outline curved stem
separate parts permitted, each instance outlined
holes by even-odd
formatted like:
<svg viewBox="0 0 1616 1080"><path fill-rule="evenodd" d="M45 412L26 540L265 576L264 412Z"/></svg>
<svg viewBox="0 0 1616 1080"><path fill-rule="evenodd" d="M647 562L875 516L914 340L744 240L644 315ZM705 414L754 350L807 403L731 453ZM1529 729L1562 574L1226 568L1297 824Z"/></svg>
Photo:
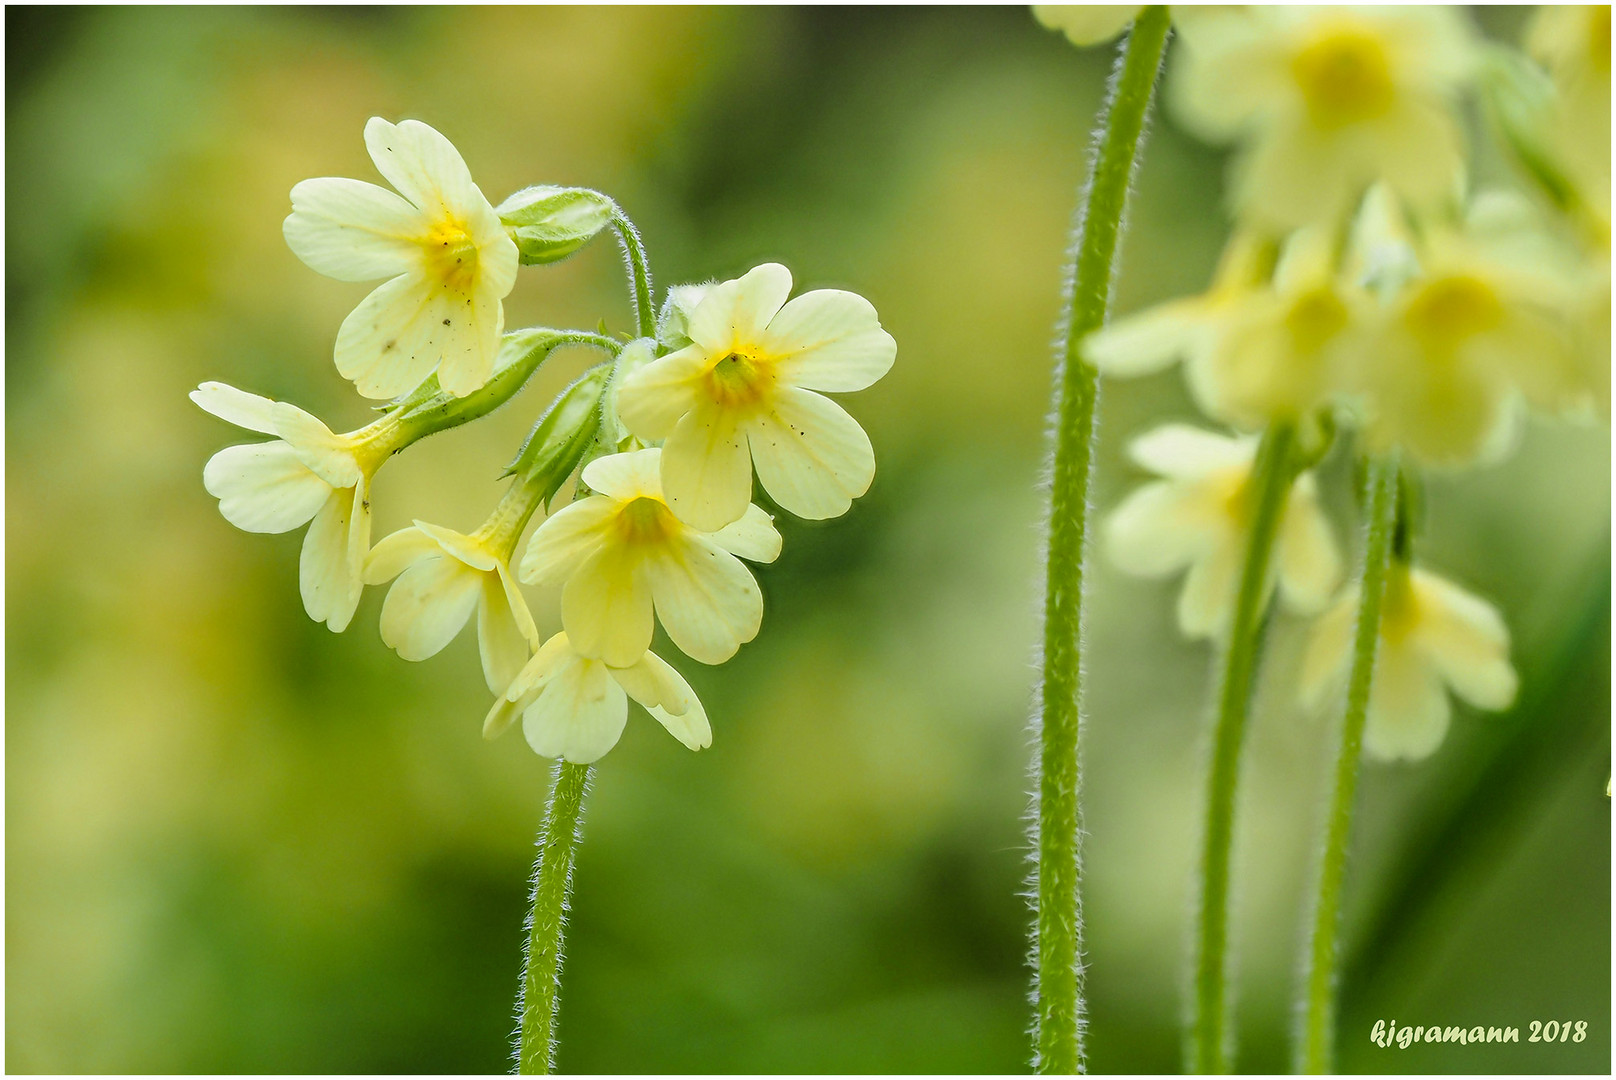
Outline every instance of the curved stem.
<svg viewBox="0 0 1616 1080"><path fill-rule="evenodd" d="M637 229L620 209L613 213L612 224L618 235L623 250L629 273L637 315L637 332L639 337L655 337L656 319L651 290L651 284L647 258Z"/></svg>
<svg viewBox="0 0 1616 1080"><path fill-rule="evenodd" d="M554 1070L555 1028L565 917L580 826L582 801L587 789L591 770L589 766L559 761L538 845L539 853L534 873L526 957L519 1006L520 1023L517 1063L519 1074L545 1074Z"/></svg>
<svg viewBox="0 0 1616 1080"><path fill-rule="evenodd" d="M1368 517L1365 557L1345 709L1341 725L1339 746L1310 936L1304 963L1305 979L1297 1070L1308 1073L1332 1072L1335 1022L1341 900L1363 736L1366 721L1389 560L1398 533L1399 469L1394 456L1373 461L1366 480Z"/></svg>
<svg viewBox="0 0 1616 1080"><path fill-rule="evenodd" d="M1080 358L1081 340L1104 322L1126 198L1169 27L1166 7L1152 6L1141 12L1123 49L1099 140L1098 153L1074 240L1073 265L1058 388L1049 521L1040 714L1040 773L1038 794L1035 1067L1041 1072L1070 1073L1083 1066L1081 972L1079 761L1083 565L1094 415L1098 386L1097 373Z"/></svg>
<svg viewBox="0 0 1616 1080"><path fill-rule="evenodd" d="M1214 1073L1229 1070L1229 1009L1227 989L1228 896L1233 827L1242 743L1261 642L1268 596L1271 557L1293 472L1294 427L1283 422L1270 426L1259 449L1248 491L1253 503L1251 529L1223 663L1209 770L1193 987L1193 1013L1188 1065L1191 1072Z"/></svg>

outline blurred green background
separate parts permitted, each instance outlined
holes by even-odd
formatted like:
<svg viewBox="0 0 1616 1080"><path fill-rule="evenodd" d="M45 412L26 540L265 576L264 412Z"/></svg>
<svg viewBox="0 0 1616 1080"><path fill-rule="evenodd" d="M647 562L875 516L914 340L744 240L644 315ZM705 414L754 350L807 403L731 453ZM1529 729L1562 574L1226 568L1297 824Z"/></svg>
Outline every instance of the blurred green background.
<svg viewBox="0 0 1616 1080"><path fill-rule="evenodd" d="M731 277L768 258L788 263L802 288L837 285L868 295L900 345L892 375L848 402L878 448L876 484L844 520L784 524L785 554L757 572L769 604L762 636L721 669L677 659L714 717L714 747L693 756L637 711L589 797L564 982L560 1062L566 1071L1019 1071L1026 1065L1025 730L1039 594L1040 465L1065 234L1109 60L1038 28L1025 9L47 9L7 8L7 390L6 1067L11 1071L501 1071L506 1067L528 871L550 771L514 734L490 745L477 736L487 701L470 634L426 664L403 663L377 637L378 589L341 637L305 618L296 588L299 533L264 538L230 528L200 484L205 458L243 437L185 400L207 378L299 402L344 430L367 411L329 361L336 326L370 286L336 284L301 266L280 237L292 184L311 175L375 177L360 136L368 116L423 118L453 139L492 200L533 182L595 186L615 196L642 227L659 283ZM1610 967L1608 430L1534 423L1519 454L1498 467L1432 480L1425 560L1504 610L1525 688L1509 715L1459 714L1441 752L1418 766L1367 766L1351 884L1341 1066L1348 1071L1606 1071L1610 1062ZM1091 1065L1102 1072L1176 1069L1210 651L1175 636L1172 583L1126 580L1101 563L1093 581L1085 809ZM1241 1067L1283 1070L1305 882L1323 805L1328 722L1290 704L1301 625L1280 619L1249 743L1237 857ZM1221 157L1161 117L1145 153L1117 297L1120 311L1202 288L1222 238ZM497 474L548 397L586 362L566 355L504 412L411 450L376 484L377 537L417 517L469 530L498 499ZM630 327L618 254L603 241L556 267L523 271L506 323ZM1106 509L1142 477L1122 456L1126 436L1194 413L1173 373L1105 388L1097 504ZM1372 1022L1520 1026L1519 1045L1380 1050L1367 1040ZM1349 463L1325 468L1339 537L1353 535ZM1588 1020L1584 1043L1527 1044L1532 1020ZM544 633L558 626L554 597L529 591ZM1499 11L1488 26L1512 36L1521 14Z"/></svg>

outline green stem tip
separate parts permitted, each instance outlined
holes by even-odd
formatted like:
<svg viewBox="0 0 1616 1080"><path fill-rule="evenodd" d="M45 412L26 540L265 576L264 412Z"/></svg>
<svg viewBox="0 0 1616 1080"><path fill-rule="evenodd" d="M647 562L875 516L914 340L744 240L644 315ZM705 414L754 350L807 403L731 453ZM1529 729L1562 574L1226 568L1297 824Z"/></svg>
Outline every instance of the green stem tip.
<svg viewBox="0 0 1616 1080"><path fill-rule="evenodd" d="M1389 562L1399 534L1399 466L1394 456L1372 461L1366 478L1368 518L1363 571L1344 714L1340 726L1326 830L1304 961L1304 975L1297 1054L1297 1071L1314 1074L1332 1072L1338 979L1341 902L1356 789Z"/></svg>
<svg viewBox="0 0 1616 1080"><path fill-rule="evenodd" d="M1098 377L1080 356L1081 339L1104 323L1127 195L1169 28L1167 8L1153 5L1140 13L1123 48L1099 137L1098 152L1074 241L1069 303L1058 382L1048 534L1042 677L1038 710L1040 744L1036 850L1037 866L1035 1069L1048 1073L1075 1073L1083 1068L1081 966L1079 763L1082 609L1088 495Z"/></svg>

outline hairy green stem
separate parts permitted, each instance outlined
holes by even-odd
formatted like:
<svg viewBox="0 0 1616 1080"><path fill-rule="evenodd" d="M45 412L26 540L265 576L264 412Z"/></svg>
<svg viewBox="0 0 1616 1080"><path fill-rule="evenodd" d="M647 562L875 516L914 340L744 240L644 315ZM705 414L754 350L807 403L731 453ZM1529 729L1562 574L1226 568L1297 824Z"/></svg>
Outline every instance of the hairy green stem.
<svg viewBox="0 0 1616 1080"><path fill-rule="evenodd" d="M655 337L656 321L648 263L641 238L635 226L619 209L612 216L612 225L618 234L628 267L637 315L637 333L639 337Z"/></svg>
<svg viewBox="0 0 1616 1080"><path fill-rule="evenodd" d="M1223 661L1209 769L1194 967L1192 1019L1187 1062L1192 1073L1228 1072L1230 1045L1228 981L1228 902L1233 826L1242 744L1261 644L1269 591L1272 554L1294 472L1294 426L1278 422L1269 428L1259 449L1247 492L1252 505L1250 534Z"/></svg>
<svg viewBox="0 0 1616 1080"><path fill-rule="evenodd" d="M1082 595L1097 374L1080 356L1081 341L1104 322L1126 199L1169 28L1167 8L1153 5L1141 13L1124 45L1099 138L1098 152L1076 234L1057 400L1049 521L1041 694L1037 869L1035 1068L1046 1073L1074 1073L1083 1068L1083 1007L1081 989L1080 834L1080 771Z"/></svg>
<svg viewBox="0 0 1616 1080"><path fill-rule="evenodd" d="M1297 1058L1297 1071L1322 1074L1333 1070L1341 901L1363 735L1366 722L1388 566L1398 531L1399 467L1394 455L1371 462L1366 480L1368 516L1364 563L1348 685L1328 814L1326 840L1321 860L1311 930L1304 961L1304 984Z"/></svg>
<svg viewBox="0 0 1616 1080"><path fill-rule="evenodd" d="M526 958L521 987L519 1041L517 1062L519 1074L545 1074L554 1070L556 1016L565 919L582 808L591 770L587 765L559 761L538 845L539 852L533 878Z"/></svg>

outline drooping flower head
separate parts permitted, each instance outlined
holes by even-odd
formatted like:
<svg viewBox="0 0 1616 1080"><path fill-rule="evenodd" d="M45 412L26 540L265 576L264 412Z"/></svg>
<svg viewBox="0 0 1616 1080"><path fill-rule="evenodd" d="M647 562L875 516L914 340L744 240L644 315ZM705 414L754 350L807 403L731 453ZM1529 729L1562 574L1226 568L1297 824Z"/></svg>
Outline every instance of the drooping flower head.
<svg viewBox="0 0 1616 1080"><path fill-rule="evenodd" d="M702 663L721 664L758 633L762 616L762 596L755 580L736 555L761 563L775 560L782 542L768 514L750 504L738 520L712 533L697 531L675 515L664 498L659 466L664 450L654 448L595 459L582 472L582 481L594 493L553 514L534 533L519 568L522 581L563 587L560 613L573 651L621 669L634 665L650 646L655 614L679 649Z"/></svg>
<svg viewBox="0 0 1616 1080"><path fill-rule="evenodd" d="M894 361L897 346L866 299L842 290L814 290L787 302L792 283L790 272L779 264L763 264L737 279L709 287L688 315L684 329L692 343L639 369L623 381L617 404L624 423L641 440L664 440L661 469L668 504L683 522L710 533L740 519L750 503L752 470L775 503L802 518L821 519L843 514L872 481L875 460L869 438L855 420L822 393L864 390L886 373Z"/></svg>
<svg viewBox="0 0 1616 1080"><path fill-rule="evenodd" d="M503 326L503 299L513 288L518 267L518 248L475 183L457 149L436 130L414 119L395 125L374 116L365 127L365 142L376 167L398 192L353 179L321 178L303 181L292 189L293 212L284 223L288 246L312 269L343 281L386 279L343 321L335 345L336 368L368 398L389 398L408 392L436 368L443 390L462 397L481 387L493 371Z"/></svg>
<svg viewBox="0 0 1616 1080"><path fill-rule="evenodd" d="M1441 744L1451 720L1447 690L1479 709L1494 711L1505 709L1514 701L1518 680L1509 660L1509 633L1496 608L1439 576L1395 560L1388 571L1363 746L1368 755L1384 760L1416 760L1429 756ZM1341 686L1349 666L1358 604L1357 589L1349 590L1318 620L1304 657L1300 687L1305 702L1316 708Z"/></svg>
<svg viewBox="0 0 1616 1080"><path fill-rule="evenodd" d="M1214 142L1240 140L1244 146L1233 175L1233 203L1240 217L1280 230L1341 219L1369 184L1382 179L1406 198L1425 205L1449 194L1462 171L1462 145L1451 104L1472 66L1469 36L1461 17L1444 8L1253 7L1240 16L1205 20L1186 38L1175 83L1175 107L1181 119L1197 133Z"/></svg>
<svg viewBox="0 0 1616 1080"><path fill-rule="evenodd" d="M1125 573L1158 578L1189 568L1177 609L1181 632L1193 638L1222 636L1232 615L1254 510L1250 481L1257 444L1256 438L1232 438L1183 425L1169 424L1133 440L1129 452L1137 463L1165 479L1147 484L1128 496L1104 522L1107 555ZM1340 561L1328 523L1320 508L1312 474L1304 473L1292 486L1280 524L1276 563L1281 597L1293 611L1310 612L1323 608L1340 579Z"/></svg>
<svg viewBox="0 0 1616 1080"><path fill-rule="evenodd" d="M381 540L365 560L365 584L379 584L397 578L388 592L381 614L380 630L383 641L408 661L422 661L438 653L458 634L476 610L480 653L485 679L491 692L504 692L540 642L538 631L508 564L515 536L502 536L499 516L470 536L420 521Z"/></svg>
<svg viewBox="0 0 1616 1080"><path fill-rule="evenodd" d="M634 663L619 667L578 654L564 631L553 636L538 650L496 701L484 723L484 737L496 738L521 714L524 734L531 747L543 756L585 765L597 760L618 743L627 721L627 698L633 697L678 740L693 751L711 746L712 733L707 715L691 687L676 670L648 650Z"/></svg>
<svg viewBox="0 0 1616 1080"><path fill-rule="evenodd" d="M273 401L217 382L207 382L191 393L192 400L207 412L247 430L278 436L275 441L231 446L219 451L205 465L203 477L206 490L220 500L219 509L228 521L247 532L284 533L313 520L302 546L299 587L309 617L338 633L345 629L357 606L363 586L361 571L369 545L371 515L367 490L374 473L393 451L392 428L385 418L355 432L338 435L313 416L289 403Z"/></svg>

